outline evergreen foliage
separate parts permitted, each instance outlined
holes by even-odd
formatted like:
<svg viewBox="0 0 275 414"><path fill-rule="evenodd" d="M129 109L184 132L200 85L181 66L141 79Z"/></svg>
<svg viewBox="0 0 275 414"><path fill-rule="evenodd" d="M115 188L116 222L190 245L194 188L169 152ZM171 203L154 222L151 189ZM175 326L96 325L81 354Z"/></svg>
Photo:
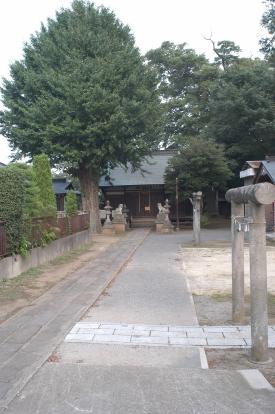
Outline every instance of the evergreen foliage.
<svg viewBox="0 0 275 414"><path fill-rule="evenodd" d="M275 40L275 0L265 0L266 10L262 18L262 26L266 28L268 32L269 36L260 40L261 47L261 50L270 61L274 69L275 67L275 48L274 44Z"/></svg>
<svg viewBox="0 0 275 414"><path fill-rule="evenodd" d="M24 172L19 169L12 169L4 167L0 169L0 220L4 221L7 236L8 248L11 253L16 253L20 251L20 246L24 239L24 205L25 199Z"/></svg>
<svg viewBox="0 0 275 414"><path fill-rule="evenodd" d="M165 174L165 181L166 191L175 195L175 182L178 177L179 194L183 198L187 198L191 196L194 191L204 191L208 189L224 189L231 176L230 170L224 154L223 147L212 140L207 140L197 137L192 137L182 141L180 151L169 162Z"/></svg>
<svg viewBox="0 0 275 414"><path fill-rule="evenodd" d="M52 178L49 159L46 154L42 154L34 156L33 161L33 167L36 185L37 185L39 193L39 198L42 205L42 212L43 216L50 217L55 217L57 209L55 195L53 189Z"/></svg>
<svg viewBox="0 0 275 414"><path fill-rule="evenodd" d="M232 166L236 178L245 161L250 160L264 159L265 155L270 155L274 153L275 122L274 99L274 89L275 85L274 72L267 62L256 59L240 59L238 63L230 66L212 85L209 102L209 121L204 131L204 135L212 138L225 146L225 153Z"/></svg>
<svg viewBox="0 0 275 414"><path fill-rule="evenodd" d="M72 216L76 214L78 210L78 206L76 193L72 190L70 190L67 194L65 200L65 211L67 216Z"/></svg>
<svg viewBox="0 0 275 414"><path fill-rule="evenodd" d="M84 208L92 211L92 229L99 229L98 192L98 179L104 174L108 174L109 170L119 164L126 166L129 161L137 169L143 157L157 146L158 96L156 92L156 80L153 72L145 65L128 27L117 20L114 14L104 7L97 8L86 0L74 0L70 9L63 9L57 13L55 19L49 19L46 26L42 25L40 32L35 34L25 46L23 59L12 64L10 70L11 80L4 80L2 91L5 109L0 116L1 133L8 138L11 146L21 154L32 157L42 152L50 157L52 164L66 163L70 171L80 179Z"/></svg>
<svg viewBox="0 0 275 414"><path fill-rule="evenodd" d="M149 64L157 73L159 84L158 91L160 95L162 104L162 142L165 147L170 146L177 147L177 139L181 140L182 135L191 136L197 136L204 127L208 120L208 109L209 88L212 81L216 79L218 70L216 66L210 64L204 55L199 55L192 49L187 48L185 44L176 45L170 42L164 42L161 47L154 50L149 51L146 56Z"/></svg>

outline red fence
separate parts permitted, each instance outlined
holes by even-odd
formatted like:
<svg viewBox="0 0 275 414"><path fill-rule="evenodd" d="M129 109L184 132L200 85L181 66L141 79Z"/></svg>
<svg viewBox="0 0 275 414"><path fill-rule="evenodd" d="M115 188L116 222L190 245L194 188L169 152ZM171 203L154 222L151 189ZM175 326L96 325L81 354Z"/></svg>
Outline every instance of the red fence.
<svg viewBox="0 0 275 414"><path fill-rule="evenodd" d="M3 222L0 222L0 257L5 256L7 253L7 246L6 233L5 226Z"/></svg>
<svg viewBox="0 0 275 414"><path fill-rule="evenodd" d="M36 218L32 220L30 237L32 246L34 247L44 245L44 243L47 243L47 238L55 236L51 239L64 237L78 232L83 231L89 228L90 222L90 216L89 212L84 212L77 215L70 217L60 217L54 218L50 217ZM6 256L8 252L6 233L5 227L4 223L0 221L0 257Z"/></svg>

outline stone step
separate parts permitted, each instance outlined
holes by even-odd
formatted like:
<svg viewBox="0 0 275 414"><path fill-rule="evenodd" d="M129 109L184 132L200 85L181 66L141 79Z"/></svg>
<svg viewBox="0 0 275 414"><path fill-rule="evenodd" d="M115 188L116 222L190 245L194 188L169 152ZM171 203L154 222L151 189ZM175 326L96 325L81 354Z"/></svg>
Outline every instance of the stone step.
<svg viewBox="0 0 275 414"><path fill-rule="evenodd" d="M152 227L156 226L155 225L155 218L148 218L144 217L146 218L136 218L132 219L132 224L131 222L132 228Z"/></svg>

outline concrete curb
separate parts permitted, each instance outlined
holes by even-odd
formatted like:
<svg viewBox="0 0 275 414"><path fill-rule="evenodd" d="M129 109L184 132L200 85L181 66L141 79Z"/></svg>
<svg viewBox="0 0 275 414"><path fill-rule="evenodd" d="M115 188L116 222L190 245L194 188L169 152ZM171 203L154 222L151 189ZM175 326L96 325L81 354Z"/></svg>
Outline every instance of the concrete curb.
<svg viewBox="0 0 275 414"><path fill-rule="evenodd" d="M256 390L261 390L266 389L266 390L274 392L275 390L272 386L258 369L249 369L245 370L239 370L238 372L240 373L250 386L252 388Z"/></svg>

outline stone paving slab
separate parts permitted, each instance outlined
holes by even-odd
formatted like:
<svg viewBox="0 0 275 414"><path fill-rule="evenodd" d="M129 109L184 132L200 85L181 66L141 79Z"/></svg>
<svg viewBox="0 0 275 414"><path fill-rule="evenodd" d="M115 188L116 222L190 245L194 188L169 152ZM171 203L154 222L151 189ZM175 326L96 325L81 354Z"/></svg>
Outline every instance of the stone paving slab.
<svg viewBox="0 0 275 414"><path fill-rule="evenodd" d="M149 346L153 345L171 346L175 345L182 346L228 347L239 347L243 348L251 346L251 341L250 326L183 326L130 324L124 323L120 324L116 324L97 322L93 323L81 321L75 325L66 337L65 342L84 343L100 343L136 345L136 344ZM275 347L275 326L269 326L269 348Z"/></svg>

